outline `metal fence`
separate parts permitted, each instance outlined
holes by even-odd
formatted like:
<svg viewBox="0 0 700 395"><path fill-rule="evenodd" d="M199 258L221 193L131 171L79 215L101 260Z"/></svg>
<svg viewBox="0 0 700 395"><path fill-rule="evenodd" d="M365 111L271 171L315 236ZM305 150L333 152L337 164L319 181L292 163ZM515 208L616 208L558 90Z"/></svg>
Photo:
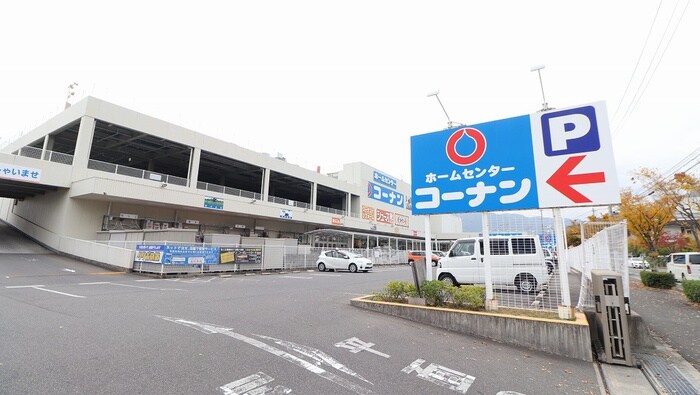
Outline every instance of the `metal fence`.
<svg viewBox="0 0 700 395"><path fill-rule="evenodd" d="M66 164L71 165L73 161L73 155L47 150L45 151L40 148L26 146L19 149L18 154L20 156L32 158L37 159L41 159L49 161L56 163ZM42 151L44 154L42 159Z"/></svg>
<svg viewBox="0 0 700 395"><path fill-rule="evenodd" d="M134 262L133 271L161 274L183 273L207 273L276 270L311 270L316 269L316 261L323 248L311 247L307 245L287 246L258 244L254 245L240 245L193 243L158 241L112 241L97 241L97 243L128 249L135 250L137 245L165 245L246 248L262 248L262 261L258 263L232 263L203 265L167 264ZM346 249L371 259L375 266L388 265L406 264L408 260L407 251L394 249L386 247L367 249Z"/></svg>
<svg viewBox="0 0 700 395"><path fill-rule="evenodd" d="M627 263L628 252L627 247L627 222L587 222L581 224L581 245L568 249L567 254L571 268L581 273L581 285L578 302L576 308L580 310L590 309L594 307L594 300L591 288L591 270L596 269L612 270L622 274L624 296L629 298L629 275Z"/></svg>
<svg viewBox="0 0 700 395"><path fill-rule="evenodd" d="M94 170L102 171L132 177L150 180L163 183L183 186L187 186L187 179L171 175L163 174L141 169L134 168L107 162L98 161L91 158L88 162L88 168Z"/></svg>

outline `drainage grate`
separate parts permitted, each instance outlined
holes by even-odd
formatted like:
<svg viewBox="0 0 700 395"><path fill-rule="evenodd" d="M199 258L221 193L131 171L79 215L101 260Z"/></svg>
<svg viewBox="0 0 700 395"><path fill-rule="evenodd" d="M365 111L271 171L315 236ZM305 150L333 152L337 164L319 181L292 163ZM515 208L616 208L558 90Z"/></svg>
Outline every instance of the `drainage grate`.
<svg viewBox="0 0 700 395"><path fill-rule="evenodd" d="M636 354L636 357L640 360L643 373L654 383L656 383L665 389L667 393L677 395L696 395L700 393L690 382L682 372L672 363L668 362L665 358L653 355L645 354Z"/></svg>

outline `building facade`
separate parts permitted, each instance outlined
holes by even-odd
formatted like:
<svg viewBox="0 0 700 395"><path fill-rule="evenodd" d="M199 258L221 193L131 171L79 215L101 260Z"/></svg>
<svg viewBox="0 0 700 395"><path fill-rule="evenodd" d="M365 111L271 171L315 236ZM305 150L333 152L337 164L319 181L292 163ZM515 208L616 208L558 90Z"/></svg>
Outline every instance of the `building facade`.
<svg viewBox="0 0 700 395"><path fill-rule="evenodd" d="M193 243L201 242L210 234L227 234L245 237L292 239L301 244L355 248L391 247L400 250L421 248L424 238L424 217L411 216L410 184L361 162L346 164L339 172L324 174L289 163L283 158L260 153L91 97L87 97L2 149L0 157L4 166L27 176L14 178L0 185L4 198L0 200L0 218L50 247L58 239L92 241L108 239L124 231L195 230ZM432 238L453 240L461 233L461 222L455 215L430 216Z"/></svg>

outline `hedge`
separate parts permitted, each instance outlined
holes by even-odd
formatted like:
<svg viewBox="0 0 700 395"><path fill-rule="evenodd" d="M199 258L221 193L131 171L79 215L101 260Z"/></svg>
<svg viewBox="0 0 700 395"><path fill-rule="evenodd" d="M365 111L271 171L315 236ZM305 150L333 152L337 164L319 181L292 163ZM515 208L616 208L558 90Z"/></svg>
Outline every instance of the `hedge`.
<svg viewBox="0 0 700 395"><path fill-rule="evenodd" d="M700 280L683 280L682 283L683 291L686 296L689 300L693 302L700 303Z"/></svg>
<svg viewBox="0 0 700 395"><path fill-rule="evenodd" d="M669 289L675 286L676 280L674 274L669 272L652 272L644 270L640 272L641 281L644 285L649 287L658 288Z"/></svg>

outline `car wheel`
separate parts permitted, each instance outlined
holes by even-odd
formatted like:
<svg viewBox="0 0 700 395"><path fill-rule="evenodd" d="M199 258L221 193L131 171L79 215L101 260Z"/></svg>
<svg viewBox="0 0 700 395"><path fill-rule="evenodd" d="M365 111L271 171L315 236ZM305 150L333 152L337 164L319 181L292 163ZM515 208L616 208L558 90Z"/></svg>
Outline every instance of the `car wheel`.
<svg viewBox="0 0 700 395"><path fill-rule="evenodd" d="M438 280L444 282L446 285L451 286L458 286L458 284L452 275L443 273L439 276Z"/></svg>
<svg viewBox="0 0 700 395"><path fill-rule="evenodd" d="M409 260L408 263L410 265L411 265L415 262L413 260Z"/></svg>
<svg viewBox="0 0 700 395"><path fill-rule="evenodd" d="M526 293L530 293L534 292L537 286L537 281L532 275L528 274L520 274L516 280L516 285L521 292Z"/></svg>
<svg viewBox="0 0 700 395"><path fill-rule="evenodd" d="M432 262L432 266L435 267L437 267L438 263L438 261L433 260Z"/></svg>
<svg viewBox="0 0 700 395"><path fill-rule="evenodd" d="M357 268L356 264L352 263L351 263L348 268L348 270L352 273L356 273L358 269Z"/></svg>
<svg viewBox="0 0 700 395"><path fill-rule="evenodd" d="M322 272L326 271L326 267L324 263L322 263L322 262L318 264L318 269L321 273Z"/></svg>

